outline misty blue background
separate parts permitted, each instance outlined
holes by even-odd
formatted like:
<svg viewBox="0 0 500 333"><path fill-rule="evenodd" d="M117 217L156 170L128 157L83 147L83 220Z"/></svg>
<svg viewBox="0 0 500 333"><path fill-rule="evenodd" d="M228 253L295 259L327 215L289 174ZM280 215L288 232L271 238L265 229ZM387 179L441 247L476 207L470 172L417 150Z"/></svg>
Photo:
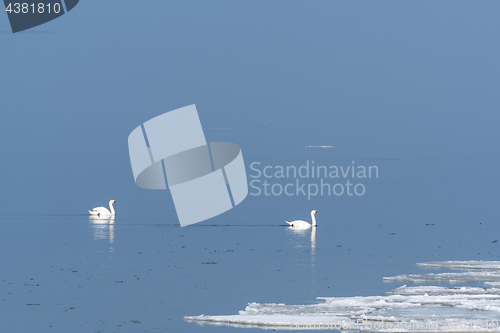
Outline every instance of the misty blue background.
<svg viewBox="0 0 500 333"><path fill-rule="evenodd" d="M151 2L81 1L75 10L54 21L23 33L11 34L6 14L0 18L2 71L0 76L1 112L0 148L3 156L0 181L2 214L78 214L115 198L121 216L140 216L176 220L176 214L168 192L142 190L134 184L127 149L127 135L138 125L162 113L191 104L197 105L207 141L228 141L240 144L247 167L253 160L272 165L300 165L309 159L329 166L355 161L361 164L379 164L380 176L363 198L318 198L312 204L303 198L248 198L239 208L220 218L233 220L250 215L255 221L282 220L310 210L312 205L332 216L368 216L386 207L385 214L397 209L400 218L437 220L446 224L469 223L473 217L493 218L497 217L497 163L499 76L498 14L500 5L492 0L478 3L455 1L428 2L266 1L155 1ZM306 145L335 145L333 149L305 149ZM362 159L401 159L393 162L358 162ZM261 207L263 202L275 206L271 209Z"/></svg>
<svg viewBox="0 0 500 333"><path fill-rule="evenodd" d="M6 315L0 326L6 330L123 332L131 329L232 332L236 329L184 323L183 315L235 314L249 302L283 302L287 304L310 304L319 296L381 295L400 285L383 283L382 276L422 272L414 263L437 260L498 260L498 173L500 46L498 42L500 3L455 1L110 1L82 0L69 14L34 29L12 35L6 14L0 14L0 153L0 249L1 253L0 308ZM226 213L190 227L180 228L169 191L143 190L134 184L126 140L133 129L159 114L192 104L197 106L207 141L232 141L241 147L249 176L251 163L300 166L313 159L316 165L377 165L380 178L363 180L367 193L361 197L317 196L309 201L304 196L248 196L240 205ZM280 227L285 220L308 219L311 209L318 210L317 248L313 251L309 234L299 237ZM88 223L87 209L107 204L110 199L118 201L115 227ZM305 147L319 145L336 146L326 149ZM130 320L141 320L144 326L135 326Z"/></svg>
<svg viewBox="0 0 500 333"><path fill-rule="evenodd" d="M219 332L223 329L182 322L183 315L234 314L249 302L311 303L319 296L381 295L399 285L382 283L383 276L421 272L414 263L435 260L498 260L498 181L500 46L498 42L500 3L493 1L472 2L458 1L102 1L82 0L71 12L49 23L12 35L6 14L0 14L0 153L0 214L2 263L0 308L10 311L4 329L45 327L48 331L87 331L108 325L119 331L118 324L140 319L150 328ZM239 206L219 216L181 230L169 192L145 190L134 185L126 138L135 127L159 114L192 104L197 106L207 141L232 141L240 146L250 176L249 164L257 160L263 165L301 165L314 160L316 165L377 165L380 178L365 180L366 194L361 197L300 197L248 196ZM309 236L295 236L278 227L289 219L308 219L311 208L318 210L318 248L313 256ZM104 205L111 199L118 201L113 244L109 225L90 225L86 209ZM41 301L42 305L26 311L26 304ZM62 314L71 307L79 309L66 316ZM331 144L329 149L305 147ZM34 314L30 322L23 319L28 312ZM213 259L218 265L202 264ZM60 328L47 329L56 322ZM114 282L127 279L127 285Z"/></svg>

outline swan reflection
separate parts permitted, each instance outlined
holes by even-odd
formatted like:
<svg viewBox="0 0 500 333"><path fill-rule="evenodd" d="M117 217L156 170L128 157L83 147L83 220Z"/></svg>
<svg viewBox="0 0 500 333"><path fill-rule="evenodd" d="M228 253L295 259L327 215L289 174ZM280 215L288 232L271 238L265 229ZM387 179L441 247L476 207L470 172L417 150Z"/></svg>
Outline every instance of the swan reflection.
<svg viewBox="0 0 500 333"><path fill-rule="evenodd" d="M316 247L316 238L317 240L316 232L316 228L312 228L311 231L311 253L314 260L314 258Z"/></svg>
<svg viewBox="0 0 500 333"><path fill-rule="evenodd" d="M310 263L310 279L308 279L308 286L303 288L310 289L311 295L315 295L316 275L316 250L317 242L316 227L312 227L307 229L298 229L293 227L289 227L286 229L290 244L295 248L295 252L292 257L296 267L300 270L304 269ZM306 253L309 252L310 256Z"/></svg>
<svg viewBox="0 0 500 333"><path fill-rule="evenodd" d="M114 232L115 228L114 224L115 218L114 216L101 217L94 215L89 216L89 221L91 224L93 232L94 240L104 240L109 239L109 243L114 243Z"/></svg>
<svg viewBox="0 0 500 333"><path fill-rule="evenodd" d="M311 253L311 265L314 266L315 260L315 255L317 242L316 227L314 227L307 229L299 229L292 227L287 227L287 234L295 236L295 247L299 249L305 248L308 244L303 240L306 240L309 233L310 233Z"/></svg>

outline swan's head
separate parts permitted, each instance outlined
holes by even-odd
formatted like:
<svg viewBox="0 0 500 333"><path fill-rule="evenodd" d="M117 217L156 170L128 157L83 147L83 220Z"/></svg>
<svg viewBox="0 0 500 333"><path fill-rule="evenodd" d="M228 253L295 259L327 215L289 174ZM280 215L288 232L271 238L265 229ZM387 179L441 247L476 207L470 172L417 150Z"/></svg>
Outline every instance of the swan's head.
<svg viewBox="0 0 500 333"><path fill-rule="evenodd" d="M111 203L115 205L117 204L115 200L110 200L110 204Z"/></svg>
<svg viewBox="0 0 500 333"><path fill-rule="evenodd" d="M319 215L317 211L316 210L312 210L311 213L315 215Z"/></svg>

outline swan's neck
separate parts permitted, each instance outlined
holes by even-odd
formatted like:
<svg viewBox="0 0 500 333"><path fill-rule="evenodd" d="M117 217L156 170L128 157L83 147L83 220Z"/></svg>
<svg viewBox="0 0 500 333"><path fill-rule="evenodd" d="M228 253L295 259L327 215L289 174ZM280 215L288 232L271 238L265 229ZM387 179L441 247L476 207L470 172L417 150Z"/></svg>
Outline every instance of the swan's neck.
<svg viewBox="0 0 500 333"><path fill-rule="evenodd" d="M112 215L115 215L115 212L112 201L109 202L110 211Z"/></svg>
<svg viewBox="0 0 500 333"><path fill-rule="evenodd" d="M314 213L311 213L312 222L312 226L316 226L316 222L315 215Z"/></svg>

